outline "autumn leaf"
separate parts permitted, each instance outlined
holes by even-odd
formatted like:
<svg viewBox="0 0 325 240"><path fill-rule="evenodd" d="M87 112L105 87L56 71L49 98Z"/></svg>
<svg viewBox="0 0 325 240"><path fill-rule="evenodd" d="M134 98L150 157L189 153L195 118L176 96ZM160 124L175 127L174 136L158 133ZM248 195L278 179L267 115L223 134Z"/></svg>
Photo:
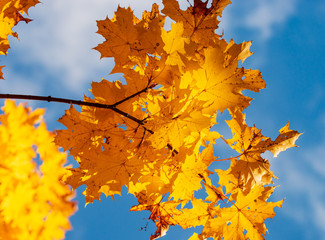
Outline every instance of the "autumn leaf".
<svg viewBox="0 0 325 240"><path fill-rule="evenodd" d="M275 158L276 157L277 157L280 152L284 151L289 148L293 147L297 147L295 144L296 141L301 134L302 136L302 133L298 133L297 131L289 129L289 123L279 130L280 134L268 147L268 150L272 152Z"/></svg>
<svg viewBox="0 0 325 240"><path fill-rule="evenodd" d="M213 155L213 148L211 143L208 147L203 150L200 154L196 155L191 155L187 156L183 164L182 163L182 168L180 172L177 176L173 184L173 189L170 198L174 198L175 200L184 199L192 199L194 196L194 192L202 188L201 181L202 183L202 176L208 177L211 172L207 169L215 158Z"/></svg>
<svg viewBox="0 0 325 240"><path fill-rule="evenodd" d="M163 0L164 8L162 12L175 21L184 24L184 37L190 37L191 39L204 45L207 43L211 43L215 37L215 31L218 27L219 22L218 17L220 17L223 10L227 5L231 3L230 0L213 0L210 7L207 7L208 1L204 2L199 0L195 0L193 5L189 6L185 11L180 9L178 2L175 0Z"/></svg>
<svg viewBox="0 0 325 240"><path fill-rule="evenodd" d="M119 71L120 67L129 66L133 67L137 61L143 62L148 53L149 54L159 55L162 49L163 45L161 38L161 30L164 24L164 18L159 13L157 4L154 4L151 12L144 12L142 20L137 19L130 8L125 9L125 8L118 7L112 20L108 19L98 21L98 33L102 35L105 39L103 43L98 45L95 49L101 53L101 57L115 57L115 67L113 72Z"/></svg>
<svg viewBox="0 0 325 240"><path fill-rule="evenodd" d="M109 21L109 19L98 21L98 32L108 41L106 41L95 48L101 53L101 57L110 57L119 56L119 61L123 66L129 60L128 56L132 54L132 52L136 51L137 32L134 25L139 21L133 14L130 8L126 9L119 7L118 8L113 19Z"/></svg>
<svg viewBox="0 0 325 240"><path fill-rule="evenodd" d="M264 223L266 218L272 218L275 216L274 207L281 207L283 200L278 202L266 202L270 194L273 190L273 188L269 188L267 192L262 187L253 187L250 192L246 195L239 191L237 197L230 207L226 207L218 208L218 215L215 219L210 219L205 226L201 234L205 237L212 237L215 239L264 239L267 230Z"/></svg>
<svg viewBox="0 0 325 240"><path fill-rule="evenodd" d="M0 147L1 151L0 170L1 177L0 192L0 217L1 221L0 230L2 239L63 239L66 230L72 229L68 219L76 210L76 204L70 200L75 196L68 187L60 181L66 172L63 166L66 162L66 154L62 153L58 149L53 143L54 133L48 132L42 118L44 111L40 109L34 111L22 105L16 106L14 102L10 101L6 101L3 108L4 114L0 115ZM35 162L38 157L43 162L40 166Z"/></svg>
<svg viewBox="0 0 325 240"><path fill-rule="evenodd" d="M227 140L227 143L235 150L240 153L247 155L252 155L259 154L263 153L268 150L272 152L275 157L281 152L291 147L296 147L295 142L301 134L296 131L289 129L289 123L285 126L279 130L280 134L273 142L269 137L265 137L261 134L261 130L256 129L256 127L248 127L245 122L245 116L237 109L231 112L233 119L226 122L229 126L233 133L233 137L231 140Z"/></svg>
<svg viewBox="0 0 325 240"><path fill-rule="evenodd" d="M230 109L237 107L242 110L250 105L250 98L243 95L241 91L245 89L253 90L258 92L260 89L265 87L264 81L262 80L260 75L255 75L254 82L243 81L242 79L246 77L246 75L250 74L251 70L237 69L238 60L243 60L249 53L242 54L245 50L238 48L235 57L233 53L234 60L228 63L227 63L231 57L227 51L227 45L224 41L220 41L220 44L214 48L209 48L204 51L205 55L205 61L201 68L197 70L194 70L192 74L186 77L193 79L191 84L193 97L197 98L198 100L205 101L203 112L210 115L218 110L222 112L226 109Z"/></svg>
<svg viewBox="0 0 325 240"><path fill-rule="evenodd" d="M259 156L250 161L247 157L240 157L238 160L232 157L230 167L226 170L217 169L214 171L218 174L219 180L219 185L224 186L228 193L232 193L231 198L235 197L239 190L246 194L250 192L251 188L256 185L261 186L265 186L273 183L273 178L276 178L273 173L270 169L270 164L268 160L263 158Z"/></svg>
<svg viewBox="0 0 325 240"><path fill-rule="evenodd" d="M169 31L163 31L162 34L162 41L163 39L165 45L164 48L165 52L167 53L167 57L166 64L171 65L179 65L180 61L182 63L181 54L185 54L185 44L187 40L185 40L187 39L182 37L183 33L183 24L181 23L176 23L171 25L171 30ZM185 64L183 64L182 67L185 67Z"/></svg>

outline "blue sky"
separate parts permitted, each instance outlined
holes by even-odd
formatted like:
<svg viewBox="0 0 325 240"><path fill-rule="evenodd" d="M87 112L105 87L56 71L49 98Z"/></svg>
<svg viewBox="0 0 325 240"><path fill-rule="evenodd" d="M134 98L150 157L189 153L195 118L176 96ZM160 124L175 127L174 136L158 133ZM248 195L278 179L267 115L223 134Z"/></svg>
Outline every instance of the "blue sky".
<svg viewBox="0 0 325 240"><path fill-rule="evenodd" d="M282 209L276 209L277 215L273 220L266 221L269 232L266 239L278 240L303 239L325 239L325 79L324 75L325 63L324 59L325 49L325 2L321 0L308 1L300 0L233 0L233 4L227 7L223 15L221 27L227 40L233 38L236 43L253 40L252 50L256 53L245 61L245 67L261 70L268 87L259 94L250 94L254 99L251 105L246 111L247 121L250 125L255 124L267 136L276 137L277 131L289 121L291 128L304 133L296 143L301 147L288 150L274 159L270 155L266 154L270 160L273 172L278 178L275 185L280 185L272 196L274 200L286 199ZM149 10L152 3L161 1L145 0L58 0L52 1L44 0L30 11L30 17L35 20L27 24L21 23L14 29L19 33L20 41L10 38L11 48L7 57L0 57L0 64L8 66L3 70L6 81L0 81L0 92L30 94L82 99L84 93L89 95L90 81L100 81L102 77L107 78L113 63L110 59L100 59L99 53L91 49L103 40L96 32L96 20L103 19L107 16L112 17L118 3L122 6L131 5L138 17L144 9ZM74 230L67 233L66 240L106 239L149 239L150 234L154 232L152 223L148 225L147 231L139 229L147 224L148 213L137 213L129 212L129 208L136 204L136 200L129 195L125 189L122 197L116 197L115 202L103 196L102 203L97 202L84 207L83 189L78 189L77 194L80 209L71 219ZM51 130L62 128L56 121L68 107L62 104L29 102L31 106L47 108L45 118ZM192 234L172 227L163 239L186 239Z"/></svg>

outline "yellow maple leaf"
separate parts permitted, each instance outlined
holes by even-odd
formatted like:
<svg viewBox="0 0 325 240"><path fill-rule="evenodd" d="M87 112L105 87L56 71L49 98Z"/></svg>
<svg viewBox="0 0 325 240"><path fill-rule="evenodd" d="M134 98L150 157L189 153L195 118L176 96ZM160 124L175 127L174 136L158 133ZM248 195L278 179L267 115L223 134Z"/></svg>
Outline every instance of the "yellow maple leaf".
<svg viewBox="0 0 325 240"><path fill-rule="evenodd" d="M174 198L175 200L184 199L192 199L194 196L194 192L202 188L201 184L202 180L202 176L208 176L211 172L207 169L215 158L213 155L213 148L211 143L208 147L203 150L200 154L194 155L188 155L185 160L181 167L181 169L173 183L173 189L171 193L170 198Z"/></svg>
<svg viewBox="0 0 325 240"><path fill-rule="evenodd" d="M195 0L193 5L188 7L185 11L180 9L178 2L175 0L163 0L164 8L162 12L175 21L179 22L184 24L184 32L183 36L189 37L193 40L198 42L203 45L213 42L216 37L215 31L218 27L220 21L216 18L221 17L222 10L230 3L230 0L216 0L212 1L210 7L207 7L208 1L204 2L199 0ZM217 38L219 37L217 34Z"/></svg>
<svg viewBox="0 0 325 240"><path fill-rule="evenodd" d="M174 98L170 99L170 102L165 100L158 103L160 107L154 110L158 112L153 112L151 106L148 107L149 113L152 117L148 119L146 126L147 125L154 133L149 137L152 145L156 148L165 148L169 143L175 150L179 149L182 145L186 146L190 146L196 141L194 136L206 127L211 127L211 117L202 114L201 108L197 102L191 101L187 101L178 97Z"/></svg>
<svg viewBox="0 0 325 240"><path fill-rule="evenodd" d="M270 194L273 190L273 188L265 189L258 187L253 187L250 192L245 196L240 190L235 200L236 202L230 207L219 208L217 217L209 220L205 226L201 234L205 237L212 237L215 239L263 239L267 230L264 223L266 218L272 218L275 216L274 207L281 207L283 200L278 202L266 202Z"/></svg>
<svg viewBox="0 0 325 240"><path fill-rule="evenodd" d="M71 229L68 217L73 214L76 209L75 203L71 201L73 194L68 186L64 185L61 180L65 172L66 154L59 152L58 148L53 144L53 133L47 131L45 124L42 120L43 110L39 109L32 112L29 108L24 107L20 104L17 108L14 102L10 101L6 101L3 108L4 114L0 116L0 148L1 152L0 165L1 182L0 187L0 227L1 239L13 239L17 240L34 239L63 239L66 230ZM39 167L35 161L38 154L42 163Z"/></svg>
<svg viewBox="0 0 325 240"><path fill-rule="evenodd" d="M205 102L204 105L204 113L211 115L215 113L218 110L222 112L226 109L231 109L237 107L242 110L249 105L251 99L240 92L245 89L253 90L258 92L260 89L265 87L265 84L260 75L254 74L255 78L255 81L243 80L246 76L251 74L250 70L237 69L238 60L242 60L251 54L246 48L240 47L233 51L230 56L227 52L228 45L224 41L220 41L216 47L204 49L205 59L204 63L199 70L194 70L192 74L184 75L187 78L193 79L191 85L192 89L192 97ZM233 58L235 60L228 61Z"/></svg>
<svg viewBox="0 0 325 240"><path fill-rule="evenodd" d="M165 50L167 55L166 64L171 65L178 65L182 62L181 55L181 54L185 54L185 50L184 47L186 40L187 39L182 37L183 33L183 24L181 23L176 23L171 25L171 30L169 31L163 31L162 34L162 38L165 44L164 49ZM185 64L182 64L182 67L185 67Z"/></svg>

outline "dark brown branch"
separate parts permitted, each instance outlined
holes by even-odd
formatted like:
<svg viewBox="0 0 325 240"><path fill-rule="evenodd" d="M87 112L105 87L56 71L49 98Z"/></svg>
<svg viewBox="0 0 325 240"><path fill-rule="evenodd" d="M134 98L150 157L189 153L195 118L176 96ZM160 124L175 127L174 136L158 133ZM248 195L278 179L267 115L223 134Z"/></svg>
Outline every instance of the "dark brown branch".
<svg viewBox="0 0 325 240"><path fill-rule="evenodd" d="M153 135L153 131L148 129L143 126L144 125L144 121L136 118L133 116L117 108L116 107L116 103L112 105L97 103L88 102L77 100L60 98L48 96L23 95L19 94L0 94L0 100L1 98L10 99L15 99L34 100L52 102L57 102L61 103L74 104L81 106L87 106L100 108L109 109L115 112L120 114L125 117L137 123L143 127L146 128L144 129ZM144 91L143 89L142 92Z"/></svg>

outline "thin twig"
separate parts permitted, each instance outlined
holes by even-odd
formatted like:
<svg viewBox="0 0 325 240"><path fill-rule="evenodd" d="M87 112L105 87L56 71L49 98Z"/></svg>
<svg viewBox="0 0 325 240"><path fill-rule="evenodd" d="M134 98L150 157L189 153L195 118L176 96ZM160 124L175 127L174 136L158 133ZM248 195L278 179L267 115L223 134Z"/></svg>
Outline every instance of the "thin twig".
<svg viewBox="0 0 325 240"><path fill-rule="evenodd" d="M60 98L48 96L25 95L19 94L0 94L0 99L15 99L34 100L52 102L57 102L61 103L74 104L81 106L87 106L100 108L109 109L115 112L120 114L125 117L137 123L145 128L145 130L152 134L153 134L153 131L148 129L143 126L144 125L144 121L137 118L121 110L116 107L116 104L111 105L105 104L88 102L84 101L70 99Z"/></svg>
<svg viewBox="0 0 325 240"><path fill-rule="evenodd" d="M151 80L151 76L148 81L148 85L146 87L131 95L111 105L115 107L120 104L130 99L139 95L144 92L146 92L150 89L156 86L156 84L151 84L150 86Z"/></svg>

